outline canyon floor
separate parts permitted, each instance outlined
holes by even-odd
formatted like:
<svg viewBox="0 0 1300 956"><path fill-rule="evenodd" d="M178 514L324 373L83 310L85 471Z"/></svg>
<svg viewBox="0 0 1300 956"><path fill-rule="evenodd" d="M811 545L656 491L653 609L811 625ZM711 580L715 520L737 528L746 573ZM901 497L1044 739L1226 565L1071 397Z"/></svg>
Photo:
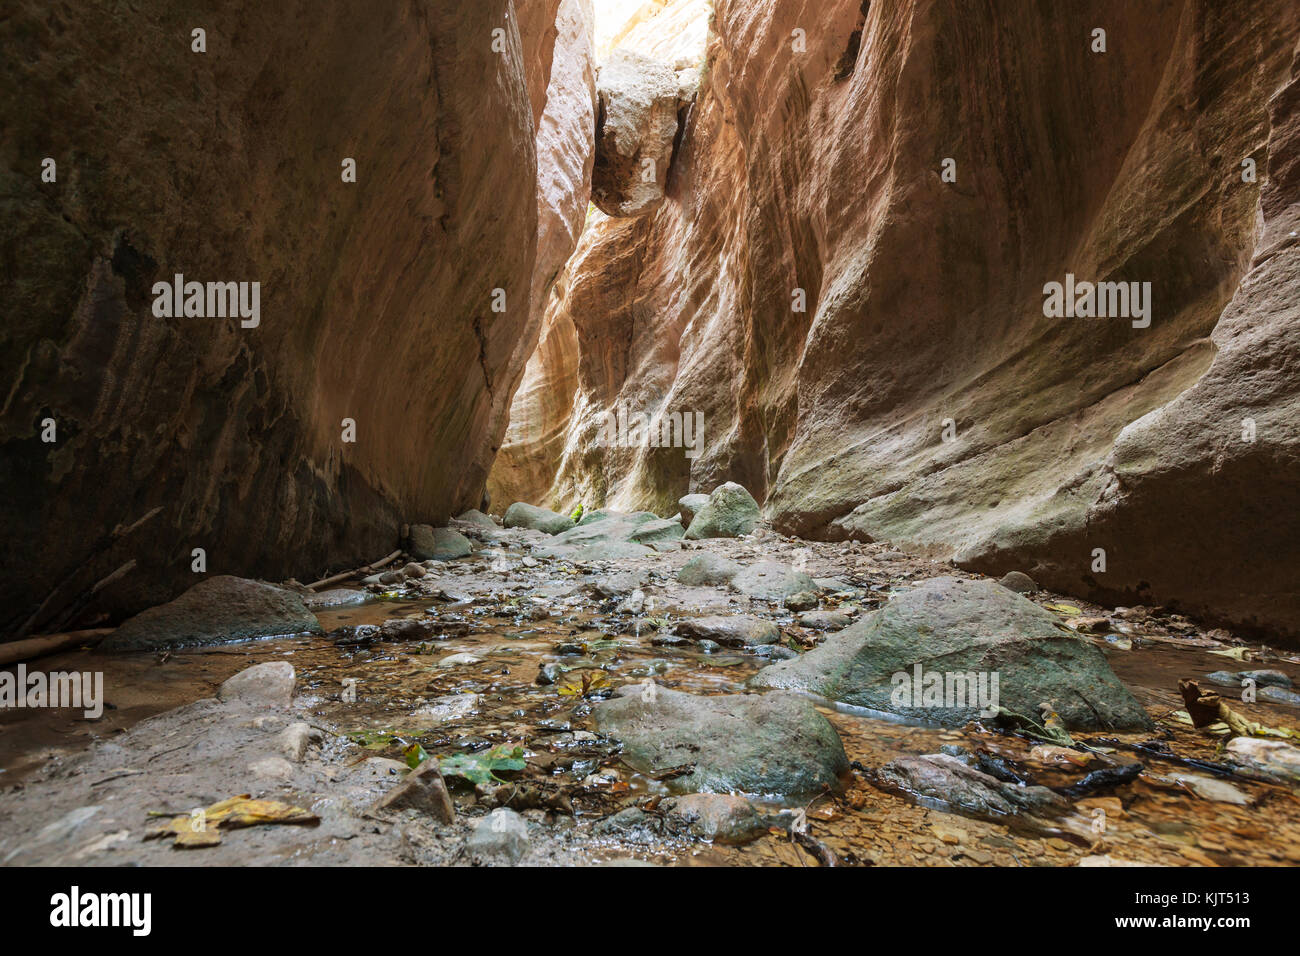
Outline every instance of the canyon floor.
<svg viewBox="0 0 1300 956"><path fill-rule="evenodd" d="M475 546L466 558L422 564L398 583L341 586L309 599L324 633L173 650L118 653L82 648L31 664L46 671L103 671L107 709L98 721L67 710L6 710L0 721L0 863L11 865L528 864L1039 866L1106 865L1274 865L1300 862L1300 801L1285 783L1225 770L1221 738L1188 724L1177 681L1247 667L1274 670L1300 681L1300 660L1155 608L1102 608L1040 590L1027 596L1104 652L1115 673L1155 723L1155 731L1075 733L1071 749L976 722L950 729L818 700L852 763L840 786L798 801L705 794L683 804L669 774L643 774L627 765L616 737L597 731L591 711L623 685L708 696L746 692L746 680L776 660L806 654L831 632L928 578L976 576L877 544L810 542L761 528L740 538L674 542L661 551L607 561L546 557L552 536L537 531L452 522ZM946 801L878 787L877 769L901 757L958 754L1011 787L1042 785L1066 796L1067 810L1052 820L991 813L952 793ZM725 586L685 585L677 579L684 564L705 553L749 568L767 561L796 568L816 579L816 609L798 612ZM311 824L222 828L219 841L191 848L153 832L170 819L242 794L298 807ZM728 648L691 632L691 620L738 615L769 621L781 632L776 643ZM378 806L408 775L406 758L414 752L442 763L440 791ZM242 695L220 685L249 667L277 662L293 666L293 694L271 679ZM1280 700L1231 704L1235 713L1269 727L1296 727L1300 713ZM455 806L451 823L429 809L445 794Z"/></svg>

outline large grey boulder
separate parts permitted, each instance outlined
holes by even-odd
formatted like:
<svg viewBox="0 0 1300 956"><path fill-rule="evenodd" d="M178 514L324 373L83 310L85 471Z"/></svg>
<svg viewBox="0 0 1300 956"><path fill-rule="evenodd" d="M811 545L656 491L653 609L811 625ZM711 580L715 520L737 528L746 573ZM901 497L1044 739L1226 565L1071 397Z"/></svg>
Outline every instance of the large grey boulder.
<svg viewBox="0 0 1300 956"><path fill-rule="evenodd" d="M727 482L715 489L710 495L708 501L696 513L685 534L685 538L694 540L709 538L733 538L748 534L753 531L761 517L758 504L745 488L733 482Z"/></svg>
<svg viewBox="0 0 1300 956"><path fill-rule="evenodd" d="M996 674L997 692L994 704L1038 720L1040 703L1050 703L1070 728L1131 730L1152 728L1150 717L1112 672L1101 650L1080 638L1036 604L994 582L941 577L924 582L797 659L770 666L751 679L751 686L799 690L846 703L957 727L980 715L981 705L989 702ZM976 686L989 693L977 700Z"/></svg>
<svg viewBox="0 0 1300 956"><path fill-rule="evenodd" d="M691 772L666 780L666 786L676 794L702 791L804 797L838 786L849 765L840 739L831 724L804 698L787 694L698 696L651 685L626 685L612 699L596 704L593 711L597 729L623 742L623 760L639 772L651 774L690 766Z"/></svg>
<svg viewBox="0 0 1300 956"><path fill-rule="evenodd" d="M522 502L516 502L508 508L504 517L504 527L509 528L523 528L540 531L550 534L557 534L575 527L575 522L569 517L546 509Z"/></svg>
<svg viewBox="0 0 1300 956"><path fill-rule="evenodd" d="M741 565L720 555L706 551L692 557L680 570L677 575L677 582L690 586L712 586L728 584L741 572Z"/></svg>
<svg viewBox="0 0 1300 956"><path fill-rule="evenodd" d="M759 562L742 569L729 583L733 589L755 599L782 604L795 595L815 594L818 590L816 583L810 576L787 565L777 562Z"/></svg>
<svg viewBox="0 0 1300 956"><path fill-rule="evenodd" d="M472 550L470 542L465 536L449 528L435 528L429 525L419 524L411 526L409 540L410 553L418 560L432 560L445 561L468 556Z"/></svg>
<svg viewBox="0 0 1300 956"><path fill-rule="evenodd" d="M647 214L662 204L678 126L679 87L676 75L669 65L638 52L618 49L601 65L597 80L599 106L594 169L592 176L592 202L603 212L612 217L629 217Z"/></svg>
<svg viewBox="0 0 1300 956"><path fill-rule="evenodd" d="M321 626L298 594L263 582L219 574L201 581L168 603L148 609L129 619L99 645L102 650L116 651L151 650L183 646L207 645L249 639L300 633L321 633Z"/></svg>

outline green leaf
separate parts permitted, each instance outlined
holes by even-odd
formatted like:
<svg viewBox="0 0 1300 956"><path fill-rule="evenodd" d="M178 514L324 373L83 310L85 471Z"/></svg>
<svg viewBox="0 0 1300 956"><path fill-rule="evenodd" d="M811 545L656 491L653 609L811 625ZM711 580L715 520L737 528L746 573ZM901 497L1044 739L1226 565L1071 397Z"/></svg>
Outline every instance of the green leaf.
<svg viewBox="0 0 1300 956"><path fill-rule="evenodd" d="M514 771L523 770L526 765L523 755L523 747L518 745L511 748L506 745L499 745L483 752L474 754L460 754L439 760L439 769L443 776L459 776L476 785L486 785L494 781L501 783L507 782L495 775L495 771Z"/></svg>
<svg viewBox="0 0 1300 956"><path fill-rule="evenodd" d="M416 742L407 747L404 752L406 762L411 769L415 769L423 762L429 758L428 754L418 742Z"/></svg>

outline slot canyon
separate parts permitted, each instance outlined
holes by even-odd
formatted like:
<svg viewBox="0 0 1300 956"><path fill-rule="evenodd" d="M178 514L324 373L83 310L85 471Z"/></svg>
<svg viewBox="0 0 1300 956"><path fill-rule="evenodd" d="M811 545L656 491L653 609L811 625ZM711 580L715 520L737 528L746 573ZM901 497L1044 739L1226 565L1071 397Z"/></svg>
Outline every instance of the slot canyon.
<svg viewBox="0 0 1300 956"><path fill-rule="evenodd" d="M1291 0L309 0L65 4L10 0L0 21L1 302L0 865L15 866L529 865L1033 867L1300 864L1300 40L1300 6Z"/></svg>

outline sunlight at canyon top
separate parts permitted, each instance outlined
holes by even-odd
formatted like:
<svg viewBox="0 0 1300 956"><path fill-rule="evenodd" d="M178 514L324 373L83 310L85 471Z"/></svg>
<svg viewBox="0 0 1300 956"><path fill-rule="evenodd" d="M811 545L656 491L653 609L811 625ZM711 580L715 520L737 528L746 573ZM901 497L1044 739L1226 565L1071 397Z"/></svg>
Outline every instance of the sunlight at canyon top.
<svg viewBox="0 0 1300 956"><path fill-rule="evenodd" d="M703 58L707 42L711 3L707 0L593 0L595 19L595 38L597 58L603 61L614 49L629 49L667 61L679 69L696 64Z"/></svg>

